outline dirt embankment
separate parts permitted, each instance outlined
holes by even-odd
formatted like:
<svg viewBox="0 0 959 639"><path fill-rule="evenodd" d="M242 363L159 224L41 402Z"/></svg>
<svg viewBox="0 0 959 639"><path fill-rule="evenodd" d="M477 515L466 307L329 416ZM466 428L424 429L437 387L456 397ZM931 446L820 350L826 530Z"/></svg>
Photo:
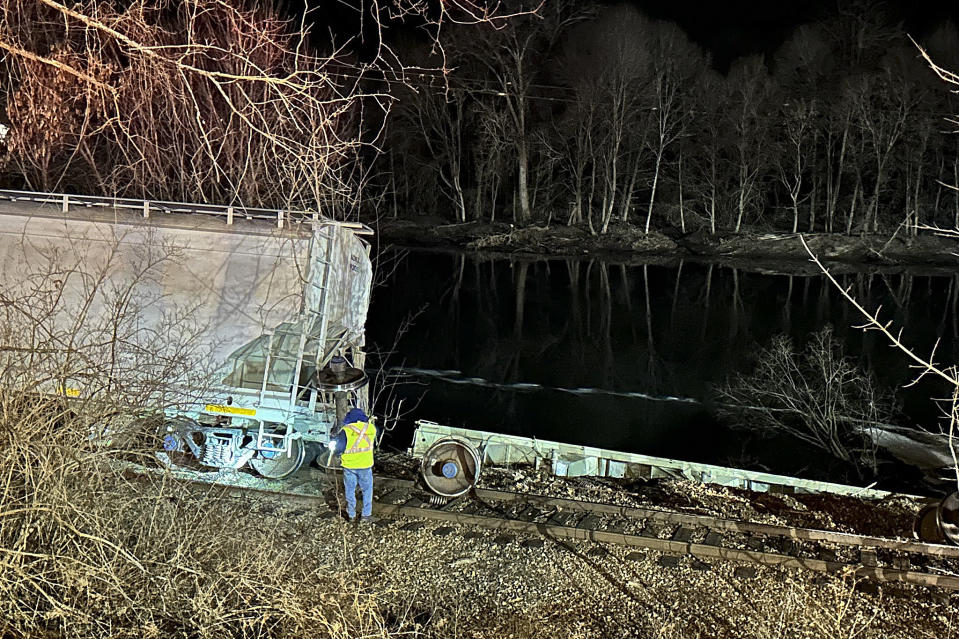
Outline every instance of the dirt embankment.
<svg viewBox="0 0 959 639"><path fill-rule="evenodd" d="M430 219L419 222L385 219L376 226L381 243L405 246L472 250L497 253L567 256L602 254L621 256L678 258L687 257L737 259L807 261L808 256L799 239L799 234L775 233L710 234L701 230L685 234L675 231L666 234L656 231L646 234L639 227L618 225L611 227L608 233L593 235L585 228L560 225L537 225L521 228L508 224L468 223L460 224L442 224ZM822 259L876 265L915 264L951 266L959 263L959 240L927 233L913 237L900 232L892 236L882 235L803 234L811 249Z"/></svg>

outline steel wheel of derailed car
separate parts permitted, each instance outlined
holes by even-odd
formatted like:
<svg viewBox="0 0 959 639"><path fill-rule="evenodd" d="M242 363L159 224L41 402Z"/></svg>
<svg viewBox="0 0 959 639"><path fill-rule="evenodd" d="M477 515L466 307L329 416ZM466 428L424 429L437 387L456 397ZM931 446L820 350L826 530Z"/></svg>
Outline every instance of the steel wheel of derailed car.
<svg viewBox="0 0 959 639"><path fill-rule="evenodd" d="M267 451L261 450L251 459L250 464L260 475L272 479L282 479L297 471L301 466L305 458L305 447L302 441L294 438L290 443L289 453L274 451Z"/></svg>

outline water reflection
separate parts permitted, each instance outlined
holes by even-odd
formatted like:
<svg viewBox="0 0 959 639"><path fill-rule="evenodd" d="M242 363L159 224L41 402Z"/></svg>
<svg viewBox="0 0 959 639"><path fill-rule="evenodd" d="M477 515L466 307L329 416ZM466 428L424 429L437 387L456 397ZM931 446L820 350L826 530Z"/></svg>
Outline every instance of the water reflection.
<svg viewBox="0 0 959 639"><path fill-rule="evenodd" d="M717 424L709 405L709 386L749 366L751 354L775 334L787 333L801 346L809 334L830 322L849 351L888 384L902 385L910 380L906 360L875 335L852 327L861 320L821 275L760 272L717 263L680 261L672 265L614 263L598 259L486 259L467 254L412 252L374 293L368 332L372 344L392 345L400 320L423 310L401 340L392 364L404 366L429 389L414 416L444 423L714 463L749 463L758 468L820 476L833 470L823 467L822 456L790 441L760 440ZM939 361L954 361L957 341L957 275L901 273L851 272L837 276L870 309L882 304L884 317L895 321L918 352L928 352L939 339ZM927 399L942 392L930 381L904 393L906 421L934 425L938 412Z"/></svg>

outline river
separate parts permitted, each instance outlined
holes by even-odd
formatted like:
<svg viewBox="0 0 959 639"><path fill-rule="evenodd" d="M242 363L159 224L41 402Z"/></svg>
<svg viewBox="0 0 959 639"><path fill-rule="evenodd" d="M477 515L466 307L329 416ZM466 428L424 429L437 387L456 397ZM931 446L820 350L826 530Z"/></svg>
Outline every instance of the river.
<svg viewBox="0 0 959 639"><path fill-rule="evenodd" d="M393 251L381 254L368 324L372 367L379 363L397 385L379 397L378 410L401 398L406 415L391 438L395 447L405 447L413 419L426 419L445 424L641 453L837 481L856 481L854 472L794 438L765 436L721 423L711 405L711 387L735 372L749 370L754 352L777 334L788 334L801 346L812 332L830 323L849 354L891 388L912 380L905 357L888 346L880 334L854 328L862 320L824 276L797 262L782 268L783 272L711 262L625 263L601 259L499 259L464 252ZM852 271L838 277L868 309L882 304L884 318L894 320L918 353L927 354L938 339L937 360L955 362L959 335L957 312L959 275L901 270L897 272ZM943 395L944 387L930 380L898 392L903 402L900 424L937 427L938 410L929 397ZM914 487L917 473L889 460L881 469L880 486Z"/></svg>

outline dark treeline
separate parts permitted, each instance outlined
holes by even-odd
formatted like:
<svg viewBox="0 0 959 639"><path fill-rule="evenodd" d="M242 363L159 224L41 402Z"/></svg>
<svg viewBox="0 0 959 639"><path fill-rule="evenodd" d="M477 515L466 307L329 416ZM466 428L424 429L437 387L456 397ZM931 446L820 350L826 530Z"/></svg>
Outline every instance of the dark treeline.
<svg viewBox="0 0 959 639"><path fill-rule="evenodd" d="M691 42L676 24L653 21L629 6L598 6L585 10L579 2L550 1L536 17L517 17L498 29L464 30L462 37L449 37L444 53L449 80L426 72L411 87L399 87L375 173L376 209L396 217L440 216L452 222L507 221L520 225L549 222L580 225L599 235L625 223L646 231L673 229L716 233L761 230L847 233L916 233L922 225L959 226L959 193L945 185L959 184L959 141L947 116L956 112L955 98L924 61L918 49L876 3L843 3L845 10L799 28L771 55L738 58L724 75L712 68L708 54ZM959 69L959 31L949 22L916 38L939 65ZM408 43L403 52L426 67L436 64L437 54Z"/></svg>

